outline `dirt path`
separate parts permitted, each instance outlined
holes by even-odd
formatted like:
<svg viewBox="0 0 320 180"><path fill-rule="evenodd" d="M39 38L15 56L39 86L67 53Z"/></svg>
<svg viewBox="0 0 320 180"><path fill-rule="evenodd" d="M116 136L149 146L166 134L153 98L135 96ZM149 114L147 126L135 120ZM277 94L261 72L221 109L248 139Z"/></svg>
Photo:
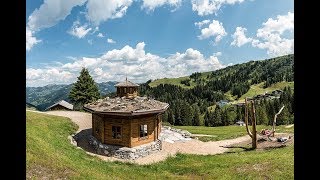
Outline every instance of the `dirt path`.
<svg viewBox="0 0 320 180"><path fill-rule="evenodd" d="M247 141L251 138L247 135L245 136L228 140L215 141L209 142L204 142L194 139L184 142L175 142L173 143L163 142L162 146L162 150L158 152L145 157L139 158L132 161L124 160L98 155L88 151L88 154L94 155L104 160L109 161L113 161L117 160L118 161L131 162L139 164L149 164L165 160L168 156L173 156L177 153L196 154L205 155L209 155L224 153L229 149L220 146L224 146L242 142ZM92 126L91 118L91 114L87 113L80 112L74 111L50 111L44 113L48 114L67 117L80 126L77 132L84 130L91 130Z"/></svg>
<svg viewBox="0 0 320 180"><path fill-rule="evenodd" d="M68 117L69 118L75 123L79 126L79 129L77 131L77 133L83 130L92 128L92 117L91 113L88 113L76 111L49 111L44 113L58 116Z"/></svg>

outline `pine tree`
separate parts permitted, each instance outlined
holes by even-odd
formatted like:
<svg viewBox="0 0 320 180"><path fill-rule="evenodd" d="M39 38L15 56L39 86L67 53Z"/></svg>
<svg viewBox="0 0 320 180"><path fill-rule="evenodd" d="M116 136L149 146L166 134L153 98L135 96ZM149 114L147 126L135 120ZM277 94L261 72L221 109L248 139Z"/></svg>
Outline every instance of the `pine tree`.
<svg viewBox="0 0 320 180"><path fill-rule="evenodd" d="M192 121L192 125L195 126L200 126L200 111L198 106L197 105L193 105L194 113L194 115Z"/></svg>
<svg viewBox="0 0 320 180"><path fill-rule="evenodd" d="M221 110L219 106L217 106L213 114L213 120L212 118L213 122L213 126L220 126L222 125Z"/></svg>
<svg viewBox="0 0 320 180"><path fill-rule="evenodd" d="M206 110L204 118L204 122L205 126L209 126L209 112L210 111Z"/></svg>
<svg viewBox="0 0 320 180"><path fill-rule="evenodd" d="M181 125L189 126L192 125L193 113L193 111L191 107L186 101L182 101L181 104L181 117L182 123Z"/></svg>
<svg viewBox="0 0 320 180"><path fill-rule="evenodd" d="M75 109L80 110L78 109L82 109L83 105L87 103L92 102L100 98L100 93L98 88L96 84L90 75L87 69L83 67L76 83L74 83L72 89L71 89L69 94L69 98L75 105Z"/></svg>
<svg viewBox="0 0 320 180"><path fill-rule="evenodd" d="M174 114L173 116L172 110L169 109L168 112L168 122L172 125L176 124L175 123Z"/></svg>

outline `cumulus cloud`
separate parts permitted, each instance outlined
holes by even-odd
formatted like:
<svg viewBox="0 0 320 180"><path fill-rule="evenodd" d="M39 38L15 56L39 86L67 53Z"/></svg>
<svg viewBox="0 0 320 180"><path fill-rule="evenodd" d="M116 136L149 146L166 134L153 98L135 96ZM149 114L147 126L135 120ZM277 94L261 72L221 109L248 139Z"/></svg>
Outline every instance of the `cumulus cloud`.
<svg viewBox="0 0 320 180"><path fill-rule="evenodd" d="M76 80L76 74L74 74L68 71L64 71L60 69L55 68L45 69L41 69L27 68L26 71L26 79L27 85L32 86L44 85L51 84L63 84L72 82Z"/></svg>
<svg viewBox="0 0 320 180"><path fill-rule="evenodd" d="M237 27L235 32L232 36L233 40L231 43L231 45L241 47L243 45L252 41L252 38L247 38L245 34L247 30L246 28L241 27Z"/></svg>
<svg viewBox="0 0 320 180"><path fill-rule="evenodd" d="M201 40L206 39L212 36L213 37L215 37L215 43L218 43L223 37L227 35L227 34L224 28L222 23L216 20L212 20L208 27L201 29L201 35L200 35L197 37ZM203 23L204 21L201 22L196 23L194 24L199 26L199 25L203 26ZM205 22L205 24L208 24L208 22Z"/></svg>
<svg viewBox="0 0 320 180"><path fill-rule="evenodd" d="M168 5L175 8L175 9L179 7L181 4L181 0L143 0L142 9L146 9L148 11L153 11L155 8L160 7L164 5Z"/></svg>
<svg viewBox="0 0 320 180"><path fill-rule="evenodd" d="M109 43L116 43L116 41L112 40L114 39L108 38L107 41Z"/></svg>
<svg viewBox="0 0 320 180"><path fill-rule="evenodd" d="M257 39L252 40L252 46L255 47L262 49L266 49L268 54L271 56L279 56L287 54L293 53L294 49L294 39L288 39L284 37L283 37L285 32L288 32L292 34L294 30L294 13L288 12L288 14L286 15L278 15L276 19L269 18L267 21L262 24L262 28L258 29L256 35Z"/></svg>
<svg viewBox="0 0 320 180"><path fill-rule="evenodd" d="M108 51L101 56L93 58L83 57L69 63L63 64L59 64L53 67L49 67L41 69L27 68L27 86L40 86L53 83L71 83L75 81L82 67L88 68L94 79L98 82L113 80L118 81L122 81L125 79L126 73L130 80L137 82L144 82L149 79L154 79L168 77L176 77L189 75L194 72L211 71L225 67L225 65L221 64L216 56L205 57L202 53L197 50L190 48L183 52L182 53L178 52L167 57L160 57L160 56L145 52L145 42L140 42L134 47L129 46L127 45L120 49L115 49Z"/></svg>
<svg viewBox="0 0 320 180"><path fill-rule="evenodd" d="M43 4L37 9L33 11L31 15L28 18L28 22L26 28L27 29L26 34L26 50L28 51L35 45L41 41L42 40L37 40L35 36L34 38L34 33L45 28L47 28L51 27L55 25L60 21L63 20L70 14L73 7L82 5L87 1L85 0L67 0L69 1L61 0L44 0Z"/></svg>
<svg viewBox="0 0 320 180"><path fill-rule="evenodd" d="M33 32L28 28L26 28L26 50L29 51L30 51L33 46L40 42L42 41L40 40L39 40L35 37L33 36Z"/></svg>
<svg viewBox="0 0 320 180"><path fill-rule="evenodd" d="M102 38L102 37L106 37L101 33L100 33L96 36Z"/></svg>
<svg viewBox="0 0 320 180"><path fill-rule="evenodd" d="M128 8L132 4L132 0L88 0L86 7L87 10L86 17L89 21L94 23L95 25L99 25L100 23L109 19L121 18L121 17L125 15Z"/></svg>
<svg viewBox="0 0 320 180"><path fill-rule="evenodd" d="M208 20L204 20L200 22L196 22L194 23L196 27L197 25L199 29L203 26L203 25L211 23L210 22L210 20L206 19Z"/></svg>
<svg viewBox="0 0 320 180"><path fill-rule="evenodd" d="M212 55L217 57L222 55L222 52L217 52Z"/></svg>
<svg viewBox="0 0 320 180"><path fill-rule="evenodd" d="M87 1L85 0L67 0L69 1L61 0L44 0L43 4L39 7L39 9L34 10L30 16L28 18L28 27L32 30L36 31L42 29L51 27L55 25L60 21L63 20L70 14L73 7L82 5Z"/></svg>
<svg viewBox="0 0 320 180"><path fill-rule="evenodd" d="M88 25L85 25L81 26L79 21L75 21L73 24L73 25L69 31L67 32L70 34L80 39L86 36L88 32L92 30L92 28L88 28Z"/></svg>
<svg viewBox="0 0 320 180"><path fill-rule="evenodd" d="M215 13L216 14L219 9L224 5L232 5L236 3L241 3L245 0L193 0L191 1L192 5L192 10L197 12L199 16L203 16L213 14Z"/></svg>

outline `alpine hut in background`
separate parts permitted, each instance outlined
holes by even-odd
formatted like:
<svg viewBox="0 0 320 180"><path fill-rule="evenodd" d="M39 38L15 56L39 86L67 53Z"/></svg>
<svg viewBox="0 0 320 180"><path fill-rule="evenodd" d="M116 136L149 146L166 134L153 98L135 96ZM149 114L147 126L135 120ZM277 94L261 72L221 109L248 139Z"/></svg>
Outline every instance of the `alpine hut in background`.
<svg viewBox="0 0 320 180"><path fill-rule="evenodd" d="M54 110L65 110L72 111L73 109L73 105L63 100L60 101L52 105L45 109L45 111Z"/></svg>

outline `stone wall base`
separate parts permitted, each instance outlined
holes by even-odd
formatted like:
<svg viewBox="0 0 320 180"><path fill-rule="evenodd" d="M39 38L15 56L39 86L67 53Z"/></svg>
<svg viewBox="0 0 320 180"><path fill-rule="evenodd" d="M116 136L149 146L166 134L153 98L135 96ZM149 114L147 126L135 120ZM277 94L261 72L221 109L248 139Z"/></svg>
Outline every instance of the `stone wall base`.
<svg viewBox="0 0 320 180"><path fill-rule="evenodd" d="M157 140L153 142L131 148L121 146L105 144L101 143L101 142L91 135L90 134L89 140L89 144L95 149L97 154L103 155L111 157L115 157L121 159L126 159L133 160L142 157L144 157L150 154L160 151L162 148L162 144L161 140Z"/></svg>

